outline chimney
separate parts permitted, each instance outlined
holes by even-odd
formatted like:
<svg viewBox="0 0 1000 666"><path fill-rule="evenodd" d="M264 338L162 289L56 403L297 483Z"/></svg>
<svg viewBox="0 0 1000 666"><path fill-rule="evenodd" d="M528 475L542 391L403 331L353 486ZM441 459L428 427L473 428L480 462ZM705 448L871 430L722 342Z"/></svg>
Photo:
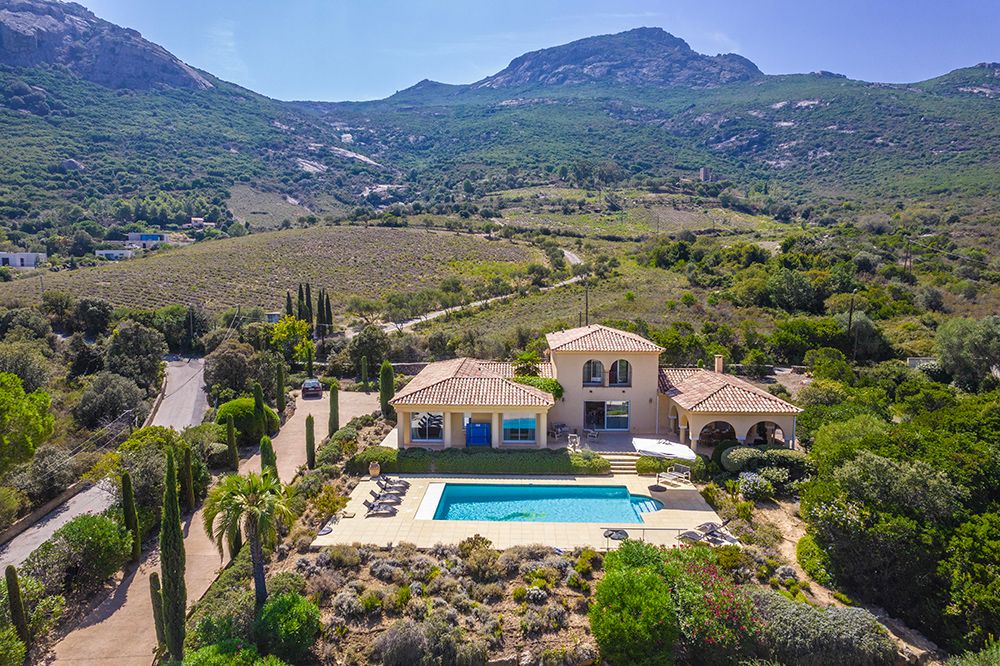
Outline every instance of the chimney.
<svg viewBox="0 0 1000 666"><path fill-rule="evenodd" d="M714 357L714 371L717 373L724 373L724 357L720 354L716 354Z"/></svg>

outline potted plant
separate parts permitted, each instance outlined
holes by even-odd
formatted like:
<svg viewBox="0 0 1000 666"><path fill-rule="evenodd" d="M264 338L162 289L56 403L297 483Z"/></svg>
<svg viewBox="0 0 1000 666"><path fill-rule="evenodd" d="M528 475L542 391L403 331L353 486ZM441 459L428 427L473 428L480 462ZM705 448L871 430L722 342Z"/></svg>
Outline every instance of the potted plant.
<svg viewBox="0 0 1000 666"><path fill-rule="evenodd" d="M372 461L369 465L369 476L372 478L378 477L380 474L380 463L377 461Z"/></svg>

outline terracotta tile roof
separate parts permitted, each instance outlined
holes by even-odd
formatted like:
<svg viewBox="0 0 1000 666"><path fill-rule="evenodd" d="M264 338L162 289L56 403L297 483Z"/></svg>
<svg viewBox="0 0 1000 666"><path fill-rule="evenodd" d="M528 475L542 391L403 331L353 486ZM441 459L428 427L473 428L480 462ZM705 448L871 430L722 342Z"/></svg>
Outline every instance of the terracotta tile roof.
<svg viewBox="0 0 1000 666"><path fill-rule="evenodd" d="M481 368L500 375L505 378L512 378L514 375L514 364L510 362L496 361L478 361ZM538 376L545 378L555 378L554 365L549 362L542 362L538 364Z"/></svg>
<svg viewBox="0 0 1000 666"><path fill-rule="evenodd" d="M459 358L429 364L408 383L390 402L394 405L487 406L544 407L554 405L554 400L550 394L535 388L517 383L501 374L502 364L481 361L469 358Z"/></svg>
<svg viewBox="0 0 1000 666"><path fill-rule="evenodd" d="M595 324L587 326L549 333L546 337L550 349L554 351L608 352L662 352L663 348L637 334Z"/></svg>
<svg viewBox="0 0 1000 666"><path fill-rule="evenodd" d="M661 368L659 374L659 391L670 397L683 408L693 412L722 413L799 413L801 409L743 380L736 377L699 368Z"/></svg>

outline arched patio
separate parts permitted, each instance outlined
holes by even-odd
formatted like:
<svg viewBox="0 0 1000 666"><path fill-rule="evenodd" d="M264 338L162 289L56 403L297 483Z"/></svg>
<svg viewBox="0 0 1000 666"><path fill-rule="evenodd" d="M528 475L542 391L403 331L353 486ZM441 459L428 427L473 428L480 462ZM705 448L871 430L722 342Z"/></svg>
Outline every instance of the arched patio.
<svg viewBox="0 0 1000 666"><path fill-rule="evenodd" d="M748 429L745 438L745 444L750 445L785 445L786 437L784 430L780 425L772 421L760 421Z"/></svg>

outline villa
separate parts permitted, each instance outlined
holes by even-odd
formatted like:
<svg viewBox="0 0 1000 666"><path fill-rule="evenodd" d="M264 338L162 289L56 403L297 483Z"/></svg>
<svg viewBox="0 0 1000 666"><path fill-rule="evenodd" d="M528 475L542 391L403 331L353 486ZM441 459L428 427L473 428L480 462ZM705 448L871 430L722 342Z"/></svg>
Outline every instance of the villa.
<svg viewBox="0 0 1000 666"><path fill-rule="evenodd" d="M682 443L694 448L724 441L794 445L798 408L748 382L724 372L723 357L715 356L714 369L660 367L658 358L664 349L640 335L600 325L590 325L547 334L548 356L537 368L538 376L558 381L564 392L558 400L544 390L516 381L513 363L461 358L427 364L391 401L398 415L397 444L400 448L422 447L432 449L480 446L498 448L564 448L571 433L590 441L627 443L633 437L648 437Z"/></svg>

